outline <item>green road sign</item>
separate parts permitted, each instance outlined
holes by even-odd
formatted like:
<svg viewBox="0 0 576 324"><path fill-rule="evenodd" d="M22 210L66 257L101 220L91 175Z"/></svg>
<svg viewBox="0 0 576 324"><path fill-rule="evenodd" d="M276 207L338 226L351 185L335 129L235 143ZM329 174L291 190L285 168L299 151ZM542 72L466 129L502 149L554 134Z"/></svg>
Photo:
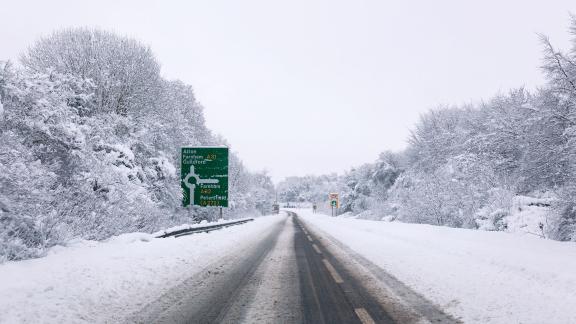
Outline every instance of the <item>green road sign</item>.
<svg viewBox="0 0 576 324"><path fill-rule="evenodd" d="M337 207L337 201L331 201L331 206L335 208Z"/></svg>
<svg viewBox="0 0 576 324"><path fill-rule="evenodd" d="M183 206L185 207L189 205L204 206L228 207L228 148L224 147L183 147L181 151L181 183L183 194Z"/></svg>

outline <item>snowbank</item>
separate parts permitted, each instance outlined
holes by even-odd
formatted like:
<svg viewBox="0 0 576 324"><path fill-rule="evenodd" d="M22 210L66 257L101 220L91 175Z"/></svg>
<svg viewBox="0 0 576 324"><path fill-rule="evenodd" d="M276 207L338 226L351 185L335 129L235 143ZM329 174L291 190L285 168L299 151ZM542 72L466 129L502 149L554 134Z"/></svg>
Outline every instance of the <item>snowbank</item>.
<svg viewBox="0 0 576 324"><path fill-rule="evenodd" d="M66 247L53 248L45 258L6 263L0 266L0 323L119 323L127 316L137 311L181 281L201 271L212 263L232 253L241 253L246 246L258 240L282 220L283 216L259 217L252 222L209 233L203 233L177 238L156 239L153 235L142 233L123 234L102 243L82 240L72 242Z"/></svg>
<svg viewBox="0 0 576 324"><path fill-rule="evenodd" d="M298 212L302 219L316 229L329 234L395 276L413 289L444 308L451 314L462 319L466 323L576 323L576 289L576 244L542 239L533 236L517 235L499 232L490 232L394 222L384 222L330 217L303 210Z"/></svg>

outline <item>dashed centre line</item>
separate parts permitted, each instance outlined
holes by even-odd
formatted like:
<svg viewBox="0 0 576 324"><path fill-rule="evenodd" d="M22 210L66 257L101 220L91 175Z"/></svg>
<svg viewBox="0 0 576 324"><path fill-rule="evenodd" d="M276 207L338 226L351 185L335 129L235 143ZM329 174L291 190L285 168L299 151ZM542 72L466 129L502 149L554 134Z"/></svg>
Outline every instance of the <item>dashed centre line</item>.
<svg viewBox="0 0 576 324"><path fill-rule="evenodd" d="M314 249L318 254L322 254L322 253L316 244L312 244L312 245Z"/></svg>
<svg viewBox="0 0 576 324"><path fill-rule="evenodd" d="M336 283L340 284L343 283L343 280L331 263L327 260L326 259L322 259L323 262L326 267Z"/></svg>
<svg viewBox="0 0 576 324"><path fill-rule="evenodd" d="M365 308L355 308L354 310L358 317L361 321L364 324L375 324L375 322Z"/></svg>
<svg viewBox="0 0 576 324"><path fill-rule="evenodd" d="M302 224L298 224L302 230L302 231L312 246L315 252L320 255L322 259L322 262L330 274L330 275L336 284L343 284L344 281L334 266L324 257L324 253L320 249L319 245L322 246L322 240L318 239L319 246L315 242L314 244L314 240L310 234ZM376 324L376 323L366 308L362 307L361 302L355 306L357 307L352 307L354 310L355 315L356 315L362 324ZM330 253L327 249L328 256Z"/></svg>

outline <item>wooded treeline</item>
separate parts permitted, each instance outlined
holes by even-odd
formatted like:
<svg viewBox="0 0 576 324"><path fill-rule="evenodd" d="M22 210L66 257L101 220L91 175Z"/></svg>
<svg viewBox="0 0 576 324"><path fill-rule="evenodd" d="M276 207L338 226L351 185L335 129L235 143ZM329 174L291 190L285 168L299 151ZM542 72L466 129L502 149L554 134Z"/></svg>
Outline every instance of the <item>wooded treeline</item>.
<svg viewBox="0 0 576 324"><path fill-rule="evenodd" d="M293 178L279 185L281 199L285 200L325 202L329 191L342 192L343 212L367 218L493 230L511 230L510 226L529 227L534 223L533 234L553 239L576 241L576 18L572 17L570 32L572 47L567 51L561 51L553 47L547 38L542 35L543 59L542 68L548 82L535 92L519 88L477 104L439 107L423 115L412 131L405 152L385 152L377 161L354 169L338 177L314 177L314 186L307 185L312 177Z"/></svg>

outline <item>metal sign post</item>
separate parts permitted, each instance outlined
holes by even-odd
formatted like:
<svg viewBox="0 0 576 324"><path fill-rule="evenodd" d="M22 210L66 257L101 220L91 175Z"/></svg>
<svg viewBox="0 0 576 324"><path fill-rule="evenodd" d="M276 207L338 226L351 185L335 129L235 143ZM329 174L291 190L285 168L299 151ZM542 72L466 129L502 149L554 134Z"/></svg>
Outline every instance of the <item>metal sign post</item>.
<svg viewBox="0 0 576 324"><path fill-rule="evenodd" d="M209 206L220 207L228 207L228 147L183 147L181 151L181 183L183 194L183 206L198 206L205 207ZM220 209L220 217L222 217L222 209Z"/></svg>

